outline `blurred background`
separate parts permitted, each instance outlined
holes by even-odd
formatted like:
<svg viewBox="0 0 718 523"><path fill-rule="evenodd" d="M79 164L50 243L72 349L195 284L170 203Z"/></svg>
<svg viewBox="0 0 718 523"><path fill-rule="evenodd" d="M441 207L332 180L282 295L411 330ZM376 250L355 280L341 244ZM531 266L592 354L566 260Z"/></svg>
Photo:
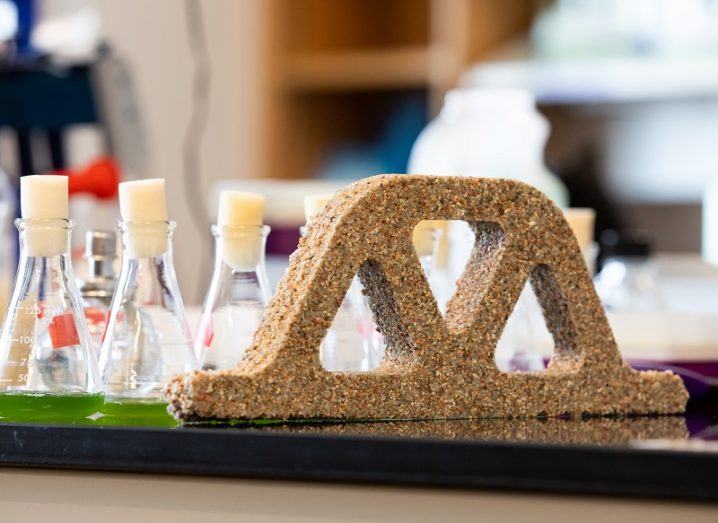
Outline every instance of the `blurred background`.
<svg viewBox="0 0 718 523"><path fill-rule="evenodd" d="M376 173L418 171L432 162L408 162L418 135L443 108L449 90L478 88L523 95L498 97L474 108L476 147L485 143L514 157L539 153L552 179L558 179L558 204L596 209L596 239L607 229L614 231L607 241L652 255L672 254L669 270L714 275L708 261L718 262L718 190L711 189L718 177L718 0L215 0L0 0L0 165L7 175L3 180L3 203L12 202L19 175L56 171L69 172L73 178L72 212L79 225L75 237L79 255L87 227L113 228L118 216L114 189L119 179L166 177L170 214L178 223L175 264L187 303L200 303L211 272L211 246L208 227L214 218L217 190L227 186L267 193L266 222L273 227L269 253L291 253L303 221L302 196L331 191L353 180ZM473 173L466 163L445 161L435 168L453 174L503 175L498 172ZM544 131L520 126L525 116L549 125ZM437 158L446 150L428 148L423 157Z"/></svg>

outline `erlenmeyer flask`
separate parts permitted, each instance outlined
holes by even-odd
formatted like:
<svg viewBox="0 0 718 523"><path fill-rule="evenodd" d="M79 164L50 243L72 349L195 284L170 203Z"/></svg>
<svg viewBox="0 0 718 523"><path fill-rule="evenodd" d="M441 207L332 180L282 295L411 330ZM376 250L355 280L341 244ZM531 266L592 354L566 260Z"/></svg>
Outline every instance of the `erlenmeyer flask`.
<svg viewBox="0 0 718 523"><path fill-rule="evenodd" d="M106 405L102 413L109 415L139 415L164 414L167 407L161 396L162 388L172 376L196 369L196 365L191 338L173 264L172 253L172 235L175 228L174 222L151 219L147 221L124 221L119 224L123 248L121 269L111 307L109 321L100 352L100 365L106 393ZM136 182L126 182L120 185L120 200L123 219L139 215L145 217L166 216L166 211L156 212L157 207L164 206L164 180L145 180Z"/></svg>
<svg viewBox="0 0 718 523"><path fill-rule="evenodd" d="M91 342L78 289L74 279L69 251L69 240L73 222L66 219L21 219L16 221L20 234L20 259L16 281L0 340L0 416L14 419L67 418L91 415L100 410L103 402L96 357Z"/></svg>
<svg viewBox="0 0 718 523"><path fill-rule="evenodd" d="M264 252L267 237L270 231L268 226L256 225L222 226L214 225L211 230L216 240L216 253L214 273L204 306L195 342L195 351L204 370L215 370L232 368L243 358L245 351L251 344L255 332L261 322L270 294L266 273ZM241 260L231 254L239 250ZM258 256L248 255L248 251L256 252Z"/></svg>
<svg viewBox="0 0 718 523"><path fill-rule="evenodd" d="M381 362L384 346L382 336L377 332L364 296L359 278L355 276L350 285L349 289L336 313L332 323L320 348L320 360L325 370L350 372L367 371L377 368ZM331 194L309 196L305 198L305 213L307 225L300 228L301 237L306 236L309 224L331 198Z"/></svg>
<svg viewBox="0 0 718 523"><path fill-rule="evenodd" d="M506 325L496 348L495 360L498 369L504 372L527 372L540 371L545 368L542 356L537 347L538 334L543 320L543 315L539 304L531 287L527 282Z"/></svg>
<svg viewBox="0 0 718 523"><path fill-rule="evenodd" d="M328 330L320 349L320 360L324 368L330 371L339 371L352 372L373 370L379 366L383 349L383 340L376 331L363 295L359 279L355 276L342 303L338 309L331 326Z"/></svg>

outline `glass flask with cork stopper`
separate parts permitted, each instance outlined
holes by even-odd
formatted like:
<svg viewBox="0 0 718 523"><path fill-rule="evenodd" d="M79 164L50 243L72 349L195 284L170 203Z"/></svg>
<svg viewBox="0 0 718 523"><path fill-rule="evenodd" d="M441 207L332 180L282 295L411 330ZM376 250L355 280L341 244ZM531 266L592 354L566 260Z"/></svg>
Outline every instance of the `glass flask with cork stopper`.
<svg viewBox="0 0 718 523"><path fill-rule="evenodd" d="M161 390L171 377L197 368L183 303L177 282L172 257L172 237L176 223L167 220L165 182L162 178L121 183L119 187L120 208L122 220L119 225L123 248L121 269L111 307L106 331L100 351L100 366L106 393L106 404L102 412L107 416L168 416Z"/></svg>
<svg viewBox="0 0 718 523"><path fill-rule="evenodd" d="M20 260L15 284L0 338L0 416L8 419L82 418L98 412L103 404L102 387L95 353L91 341L80 296L73 273L70 255L70 239L73 223L68 217L68 182L66 176L51 175L47 176L29 176L21 178L21 206L22 218L16 221L20 236Z"/></svg>
<svg viewBox="0 0 718 523"><path fill-rule="evenodd" d="M256 330L261 323L266 305L271 295L266 273L265 258L265 247L270 228L263 223L264 196L241 191L221 191L219 200L217 224L211 227L216 243L214 271L203 309L195 341L195 352L204 370L216 370L232 368L242 360L247 349L251 344Z"/></svg>

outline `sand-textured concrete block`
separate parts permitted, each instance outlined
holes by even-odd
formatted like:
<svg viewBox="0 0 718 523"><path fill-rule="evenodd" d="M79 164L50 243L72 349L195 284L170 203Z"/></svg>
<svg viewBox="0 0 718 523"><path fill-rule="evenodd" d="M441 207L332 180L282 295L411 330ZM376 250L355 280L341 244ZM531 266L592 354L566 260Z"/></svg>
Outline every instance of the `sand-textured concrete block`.
<svg viewBox="0 0 718 523"><path fill-rule="evenodd" d="M574 236L560 209L540 192L523 183L505 180L384 174L360 181L337 193L312 222L274 296L244 360L234 370L200 371L175 377L166 388L171 410L179 418L382 419L424 419L505 416L641 414L684 412L688 395L680 378L669 372L637 372L622 360ZM322 369L318 349L357 271L365 288L374 317L387 345L385 359L376 371L361 373L331 372ZM422 219L465 220L477 234L472 256L448 306L445 318L440 314L412 244L412 228ZM494 348L528 278L531 282L555 342L555 353L546 371L531 373L503 373L494 366Z"/></svg>

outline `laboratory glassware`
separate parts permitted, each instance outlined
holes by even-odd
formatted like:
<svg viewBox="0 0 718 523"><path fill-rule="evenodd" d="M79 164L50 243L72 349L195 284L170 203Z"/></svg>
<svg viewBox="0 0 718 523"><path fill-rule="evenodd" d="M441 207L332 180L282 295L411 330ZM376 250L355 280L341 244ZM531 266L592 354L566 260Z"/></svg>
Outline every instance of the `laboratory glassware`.
<svg viewBox="0 0 718 523"><path fill-rule="evenodd" d="M437 261L441 254L439 251L442 247L442 242L444 239L444 233L447 226L447 222L438 220L425 220L420 222L414 229L412 239L420 264L438 307L441 313L444 314L446 304L450 296L446 296L445 282L441 277Z"/></svg>
<svg viewBox="0 0 718 523"><path fill-rule="evenodd" d="M718 180L714 180L708 183L704 191L702 206L702 254L704 261L713 265L718 265Z"/></svg>
<svg viewBox="0 0 718 523"><path fill-rule="evenodd" d="M359 372L374 370L380 365L384 349L383 339L376 329L359 278L355 275L346 294L336 313L332 323L320 347L320 362L325 369L331 371ZM300 233L304 238L308 232L307 226L301 226Z"/></svg>
<svg viewBox="0 0 718 523"><path fill-rule="evenodd" d="M126 221L120 223L123 250L120 274L110 310L110 316L100 352L100 365L106 393L105 415L165 413L165 403L162 398L162 390L172 376L197 369L196 359L173 264L172 251L172 237L176 223L169 221Z"/></svg>
<svg viewBox="0 0 718 523"><path fill-rule="evenodd" d="M116 278L114 265L116 257L116 236L114 232L101 230L91 230L86 233L85 251L84 256L87 262L87 275L85 279L81 280L79 288L82 299L88 326L95 350L99 349L106 327L113 295L116 284Z"/></svg>
<svg viewBox="0 0 718 523"><path fill-rule="evenodd" d="M514 309L505 326L496 348L495 361L498 369L504 372L521 372L540 371L545 368L543 356L539 349L538 344L540 339L539 332L544 322L543 314L537 299L530 284L527 282L516 304Z"/></svg>
<svg viewBox="0 0 718 523"><path fill-rule="evenodd" d="M15 221L20 234L20 259L14 288L0 338L0 417L64 417L87 416L99 411L103 401L101 382L95 352L92 346L79 293L73 274L70 256L70 236L74 222L64 219L20 219Z"/></svg>
<svg viewBox="0 0 718 523"><path fill-rule="evenodd" d="M377 368L381 361L381 352L383 352L383 341L372 322L361 288L360 280L355 276L345 297L337 311L332 324L328 330L320 349L320 360L324 368L330 371L368 371Z"/></svg>
<svg viewBox="0 0 718 523"><path fill-rule="evenodd" d="M12 284L12 280L15 270L16 255L15 240L11 226L15 213L15 205L16 195L8 176L0 167L0 318L4 317L6 312Z"/></svg>
<svg viewBox="0 0 718 523"><path fill-rule="evenodd" d="M559 177L550 171L544 162L544 150L550 131L549 121L538 111L533 95L528 91L517 89L481 88L458 88L448 92L439 115L426 126L417 139L410 154L408 173L504 178L522 181L539 189L558 205L564 207L568 206L568 190ZM471 253L473 242L465 241L470 229L463 221L450 221L444 242L449 248L445 278L451 287L463 272Z"/></svg>
<svg viewBox="0 0 718 523"><path fill-rule="evenodd" d="M649 242L643 238L624 234L620 234L612 230L607 230L602 234L601 239L603 262L601 270L594 280L597 292L604 306L610 311L650 311L662 308L662 302L657 282L657 268L651 257L651 247Z"/></svg>
<svg viewBox="0 0 718 523"><path fill-rule="evenodd" d="M261 323L266 305L271 295L266 273L265 258L265 246L270 227L263 225L212 225L212 232L216 244L214 270L195 340L195 352L203 370L229 369L235 366L244 356L246 349L251 345L255 331ZM247 250L256 252L257 256L250 256Z"/></svg>

